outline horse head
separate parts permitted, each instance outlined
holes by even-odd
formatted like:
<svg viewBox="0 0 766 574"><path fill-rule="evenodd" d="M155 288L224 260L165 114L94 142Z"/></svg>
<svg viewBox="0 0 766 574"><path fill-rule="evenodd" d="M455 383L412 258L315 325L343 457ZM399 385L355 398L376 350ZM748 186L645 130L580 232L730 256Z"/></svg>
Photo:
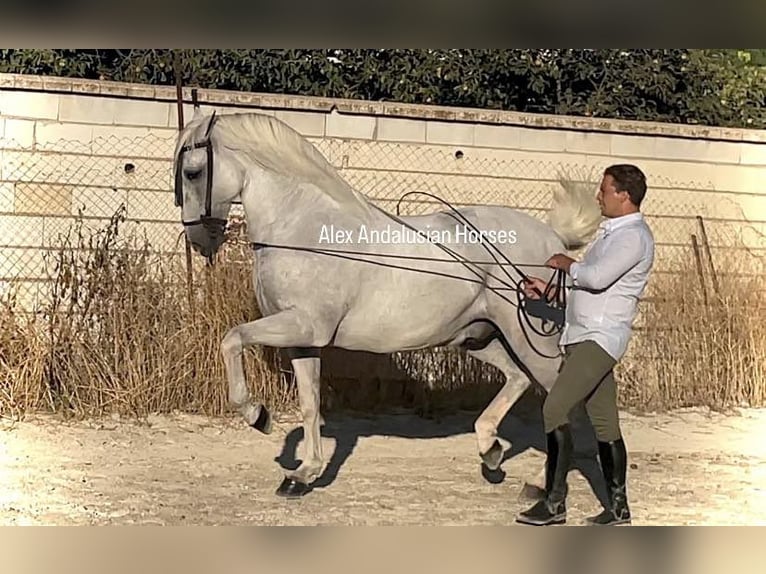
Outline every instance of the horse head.
<svg viewBox="0 0 766 574"><path fill-rule="evenodd" d="M232 203L240 193L244 183L244 172L227 155L216 139L215 127L219 119L214 113L206 117L196 113L194 119L179 136L176 147L174 172L175 186L175 205L182 208L182 222L188 239L195 251L208 258L213 258L225 240L224 233Z"/></svg>

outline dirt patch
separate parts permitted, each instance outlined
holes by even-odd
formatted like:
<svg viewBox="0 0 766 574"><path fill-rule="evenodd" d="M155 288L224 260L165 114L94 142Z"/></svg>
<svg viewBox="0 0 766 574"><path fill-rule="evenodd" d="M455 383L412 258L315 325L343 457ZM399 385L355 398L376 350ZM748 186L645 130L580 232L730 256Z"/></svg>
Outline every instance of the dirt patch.
<svg viewBox="0 0 766 574"><path fill-rule="evenodd" d="M474 415L457 415L434 421L403 414L364 418L328 419L323 438L325 456L332 459L318 487L302 500L285 500L273 494L283 475L275 459L292 466L303 442L294 421L281 421L269 437L247 428L237 419L212 419L186 415L150 417L145 425L112 420L66 423L51 417L37 417L0 429L0 523L7 525L169 524L267 524L271 525L364 524L512 524L516 514L530 503L517 499L525 478L533 477L544 460L535 426L510 415L500 432L513 440L517 454L503 463L504 480L493 485L481 475L472 428ZM623 416L623 427L630 453L629 492L636 525L766 525L766 410L744 410L730 416L691 409L661 416ZM579 448L578 470L571 472L570 525L601 509L591 482L599 492L598 472L587 446Z"/></svg>

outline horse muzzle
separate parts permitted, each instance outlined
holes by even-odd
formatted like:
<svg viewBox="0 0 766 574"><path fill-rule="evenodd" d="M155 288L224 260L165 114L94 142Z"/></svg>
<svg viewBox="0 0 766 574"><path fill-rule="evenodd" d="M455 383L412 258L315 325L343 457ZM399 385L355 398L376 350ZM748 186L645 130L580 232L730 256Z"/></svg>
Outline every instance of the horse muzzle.
<svg viewBox="0 0 766 574"><path fill-rule="evenodd" d="M213 257L219 250L226 240L225 230L227 222L226 220L210 218L203 218L203 219L191 225L185 225L187 236L194 250L204 257L209 258Z"/></svg>

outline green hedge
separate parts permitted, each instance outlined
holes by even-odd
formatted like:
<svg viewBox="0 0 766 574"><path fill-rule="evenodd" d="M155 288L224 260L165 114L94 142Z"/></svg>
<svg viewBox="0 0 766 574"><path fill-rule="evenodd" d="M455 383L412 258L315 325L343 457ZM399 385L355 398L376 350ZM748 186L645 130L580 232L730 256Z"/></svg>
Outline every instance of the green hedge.
<svg viewBox="0 0 766 574"><path fill-rule="evenodd" d="M0 50L0 71L5 72L110 80L165 85L175 84L174 55L180 55L184 85L246 91L338 97L380 101L458 106L733 127L766 128L766 74L763 50L573 50L569 49L519 50L456 49L452 50L344 50L49 50Z"/></svg>

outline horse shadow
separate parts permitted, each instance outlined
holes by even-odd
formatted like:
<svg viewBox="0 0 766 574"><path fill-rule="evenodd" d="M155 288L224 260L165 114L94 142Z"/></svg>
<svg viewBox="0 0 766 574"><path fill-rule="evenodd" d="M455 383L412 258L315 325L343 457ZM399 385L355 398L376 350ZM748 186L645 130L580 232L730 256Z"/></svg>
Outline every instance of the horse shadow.
<svg viewBox="0 0 766 574"><path fill-rule="evenodd" d="M472 394L471 383L458 390L441 392L438 399L454 406L441 411L429 403L435 399L427 389L428 385L402 370L391 356L334 349L323 353L323 386L357 385L344 393L347 397L355 390L372 384L379 389L389 383L405 397L404 404L392 404L397 413L385 410L375 413L366 408L363 415L344 409L350 401L336 408L324 409L321 436L335 440L335 448L323 472L311 485L311 490L327 488L332 485L355 450L360 439L375 436L386 436L410 439L436 439L474 433L474 424L483 409L502 384L498 379L494 384L483 382L480 393ZM504 418L497 430L498 436L512 443L497 470L491 470L477 459L482 477L489 483L498 484L505 480L504 464L531 449L543 453L547 450L542 417L543 391L530 387ZM607 491L597 458L597 442L590 422L582 405L572 414L574 453L571 470L577 470L585 477L594 493L603 504L607 502ZM285 435L281 451L274 460L286 470L293 470L299 467L298 448L304 438L303 427L299 425ZM540 494L528 485L525 489L526 496L533 498ZM459 396L450 402L450 394Z"/></svg>

